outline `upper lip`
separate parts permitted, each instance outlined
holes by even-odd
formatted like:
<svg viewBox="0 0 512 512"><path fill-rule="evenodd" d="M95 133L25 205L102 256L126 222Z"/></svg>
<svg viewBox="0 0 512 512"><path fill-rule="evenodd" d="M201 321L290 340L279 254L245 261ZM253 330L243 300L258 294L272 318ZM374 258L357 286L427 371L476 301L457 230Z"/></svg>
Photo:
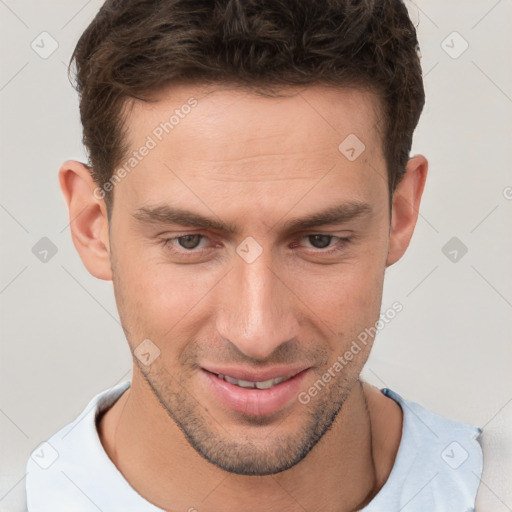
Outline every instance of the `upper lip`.
<svg viewBox="0 0 512 512"><path fill-rule="evenodd" d="M263 382L270 379L281 378L281 377L290 378L307 369L309 367L303 366L292 367L288 366L275 366L267 368L263 368L259 369L228 366L216 366L212 365L201 367L208 372L233 378L239 380L243 380L253 382Z"/></svg>

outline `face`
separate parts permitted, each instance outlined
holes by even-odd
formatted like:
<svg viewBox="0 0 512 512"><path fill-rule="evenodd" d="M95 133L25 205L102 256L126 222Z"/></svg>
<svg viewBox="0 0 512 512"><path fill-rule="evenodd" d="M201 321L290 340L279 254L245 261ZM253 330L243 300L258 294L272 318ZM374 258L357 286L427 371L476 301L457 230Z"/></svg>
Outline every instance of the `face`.
<svg viewBox="0 0 512 512"><path fill-rule="evenodd" d="M283 471L301 461L335 421L368 356L372 340L337 372L331 370L363 330L375 324L379 317L390 230L389 200L381 137L375 125L378 107L376 97L362 91L313 87L301 91L290 89L286 97L268 98L245 91L184 86L164 93L152 104L135 103L127 120L129 145L138 154L129 173L116 184L109 232L114 288L120 315L132 351L145 341L147 365L135 357L136 369L146 380L164 408L199 453L218 467L239 474L265 475ZM335 375L307 402L297 399L329 371ZM164 124L175 113L171 128Z"/></svg>

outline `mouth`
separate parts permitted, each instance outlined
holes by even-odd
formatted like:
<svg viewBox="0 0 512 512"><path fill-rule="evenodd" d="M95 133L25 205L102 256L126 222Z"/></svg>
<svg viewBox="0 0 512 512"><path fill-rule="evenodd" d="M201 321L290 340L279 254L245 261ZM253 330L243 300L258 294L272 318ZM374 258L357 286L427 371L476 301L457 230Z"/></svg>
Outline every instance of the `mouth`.
<svg viewBox="0 0 512 512"><path fill-rule="evenodd" d="M270 370L252 371L234 368L212 369L202 368L200 373L205 379L212 398L225 408L244 415L255 416L269 415L277 412L288 406L302 388L304 380L310 368L275 368Z"/></svg>
<svg viewBox="0 0 512 512"><path fill-rule="evenodd" d="M279 384L288 380L294 377L278 377L261 381L252 381L240 379L236 379L227 375L218 374L214 374L220 379L239 387L251 389L269 389Z"/></svg>

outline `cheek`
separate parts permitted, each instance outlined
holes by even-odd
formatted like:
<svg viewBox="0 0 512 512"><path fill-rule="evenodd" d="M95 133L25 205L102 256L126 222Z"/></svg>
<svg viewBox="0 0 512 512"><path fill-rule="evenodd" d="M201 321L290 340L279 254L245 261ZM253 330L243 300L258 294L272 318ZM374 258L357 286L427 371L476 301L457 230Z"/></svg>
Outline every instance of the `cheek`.
<svg viewBox="0 0 512 512"><path fill-rule="evenodd" d="M163 342L171 337L175 339L183 334L192 319L198 326L201 321L198 317L199 312L204 312L203 300L217 280L209 273L193 270L189 267L173 266L159 262L144 261L143 263L132 257L127 257L128 251L117 264L115 284L118 307L124 323L137 338L146 337Z"/></svg>
<svg viewBox="0 0 512 512"><path fill-rule="evenodd" d="M367 327L374 324L379 317L382 297L384 273L384 258L376 260L375 254L368 250L368 255L363 258L355 259L342 264L330 267L325 267L319 271L302 274L296 278L296 292L310 310L309 315L329 328L325 335L339 337L333 344L347 343L347 338L354 338Z"/></svg>

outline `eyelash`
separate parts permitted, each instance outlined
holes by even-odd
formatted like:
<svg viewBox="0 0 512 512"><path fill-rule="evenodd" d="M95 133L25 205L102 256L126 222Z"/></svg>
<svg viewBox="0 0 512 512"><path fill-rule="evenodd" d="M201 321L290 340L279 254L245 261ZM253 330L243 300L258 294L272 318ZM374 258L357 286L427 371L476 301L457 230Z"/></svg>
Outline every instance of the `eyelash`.
<svg viewBox="0 0 512 512"><path fill-rule="evenodd" d="M209 250L210 249L192 249L188 250L184 248L177 250L172 247L171 243L185 237L197 235L201 236L201 240L208 238L206 236L199 233L190 233L174 237L162 239L162 243L165 248L174 254L195 256L200 255ZM333 235L321 233L312 233L307 235L302 236L301 239L307 239L308 237L317 235L324 236L328 236L332 239L338 239L338 243L325 249L318 249L312 248L313 253L324 255L330 255L345 249L352 239L351 237L340 237ZM298 243L294 243L293 248L298 247Z"/></svg>

